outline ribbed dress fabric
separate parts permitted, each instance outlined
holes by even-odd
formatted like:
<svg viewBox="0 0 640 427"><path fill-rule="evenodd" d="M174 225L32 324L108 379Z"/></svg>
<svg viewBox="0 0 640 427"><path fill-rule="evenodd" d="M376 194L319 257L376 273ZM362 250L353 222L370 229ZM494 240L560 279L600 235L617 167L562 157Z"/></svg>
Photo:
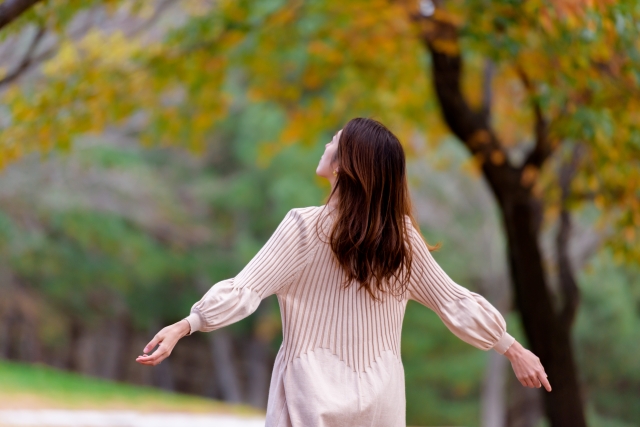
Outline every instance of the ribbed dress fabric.
<svg viewBox="0 0 640 427"><path fill-rule="evenodd" d="M345 274L335 258L328 243L327 234L334 216L327 205L291 209L267 242L237 276L217 282L193 307L187 319L191 326L190 334L198 331L209 332L238 321L253 313L264 298L276 293L280 305L283 331L283 340L274 365L268 398L266 426L335 427L351 426L384 427L406 426L404 372L400 355L401 328L407 302L412 299L432 309L452 332L462 340L482 350L493 349L502 355L515 340L507 331L505 319L485 298L455 283L436 263L420 234L407 219L414 251L411 279L404 297L383 296L381 301L374 301L366 291L355 286L341 287ZM315 224L323 218L318 227L319 237L315 232Z"/></svg>

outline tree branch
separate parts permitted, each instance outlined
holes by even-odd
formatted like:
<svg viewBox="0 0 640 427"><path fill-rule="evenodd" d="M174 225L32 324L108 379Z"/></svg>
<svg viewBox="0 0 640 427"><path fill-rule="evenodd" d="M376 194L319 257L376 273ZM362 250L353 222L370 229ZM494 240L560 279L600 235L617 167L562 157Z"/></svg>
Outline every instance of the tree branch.
<svg viewBox="0 0 640 427"><path fill-rule="evenodd" d="M466 143L474 154L482 150L482 146L471 143L472 135L479 131L488 131L487 123L483 120L483 116L471 108L462 92L461 85L461 78L463 70L463 62L459 53L458 32L454 24L442 18L434 16L422 18L427 25L422 33L422 40L431 55L433 63L433 72L434 84L437 96L442 108L443 117L453 133ZM493 138L486 138L489 144Z"/></svg>
<svg viewBox="0 0 640 427"><path fill-rule="evenodd" d="M482 112L484 116L484 120L488 123L490 123L491 111L491 107L493 99L492 81L495 71L495 64L490 59L486 59L485 61L483 73L483 85L482 108Z"/></svg>
<svg viewBox="0 0 640 427"><path fill-rule="evenodd" d="M15 69L0 80L0 88L11 83L31 68L39 64L43 61L51 57L56 53L57 49L55 45L36 56L32 56L36 49L38 43L45 34L44 29L40 28L26 54L22 61ZM133 37L149 29L162 15L171 4L175 3L176 0L163 0L153 12L151 16L143 22L131 30L125 33L127 37ZM72 39L76 39L83 36L92 26L88 24L68 35Z"/></svg>
<svg viewBox="0 0 640 427"><path fill-rule="evenodd" d="M491 96L490 85L486 85L491 77L492 67L485 69L484 107L474 110L469 104L462 91L461 80L463 69L463 62L460 52L458 28L453 20L432 1L422 1L419 13L410 13L410 18L419 24L421 40L431 54L433 83L444 120L454 135L458 137L481 165L484 174L499 199L504 195L498 193L505 187L500 183L509 182L517 186L519 172L510 164L506 151L495 134L489 123L489 107ZM529 188L529 182L521 188Z"/></svg>
<svg viewBox="0 0 640 427"><path fill-rule="evenodd" d="M0 6L0 29L1 29L13 21L22 14L37 3L43 0L5 0Z"/></svg>
<svg viewBox="0 0 640 427"><path fill-rule="evenodd" d="M535 145L526 158L523 164L523 168L532 167L539 169L552 152L552 147L548 137L548 124L542 112L541 106L537 100L535 90L532 83L525 72L520 66L516 66L516 71L529 95L530 100L534 114L535 120L534 130L535 138Z"/></svg>
<svg viewBox="0 0 640 427"><path fill-rule="evenodd" d="M10 83L16 79L29 68L36 58L33 55L37 48L45 33L44 27L39 27L31 42L29 47L26 52L23 58L15 69L0 80L0 87Z"/></svg>

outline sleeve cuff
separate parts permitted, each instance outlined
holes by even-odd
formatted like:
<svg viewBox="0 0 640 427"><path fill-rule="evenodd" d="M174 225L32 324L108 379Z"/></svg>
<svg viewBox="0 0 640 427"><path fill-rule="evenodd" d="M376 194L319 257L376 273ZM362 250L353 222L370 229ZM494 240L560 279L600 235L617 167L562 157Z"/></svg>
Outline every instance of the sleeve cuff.
<svg viewBox="0 0 640 427"><path fill-rule="evenodd" d="M200 330L201 324L201 319L199 314L193 311L190 315L185 318L191 326L190 333L187 335L191 335L195 332Z"/></svg>
<svg viewBox="0 0 640 427"><path fill-rule="evenodd" d="M515 338L505 331L503 335L494 346L493 349L500 354L504 354L508 349L515 341Z"/></svg>

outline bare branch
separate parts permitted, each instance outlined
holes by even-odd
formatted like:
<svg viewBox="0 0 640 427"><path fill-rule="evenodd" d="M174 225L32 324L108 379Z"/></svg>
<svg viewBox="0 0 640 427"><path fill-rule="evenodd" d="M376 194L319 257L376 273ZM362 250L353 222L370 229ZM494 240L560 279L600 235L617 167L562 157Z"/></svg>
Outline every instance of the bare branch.
<svg viewBox="0 0 640 427"><path fill-rule="evenodd" d="M482 106L482 110L486 121L489 122L490 118L491 111L491 107L493 99L492 81L495 73L495 64L489 59L485 60L483 75L483 87Z"/></svg>
<svg viewBox="0 0 640 427"><path fill-rule="evenodd" d="M52 57L56 53L58 46L54 46L46 50L35 56L32 55L36 50L38 43L44 35L44 30L40 28L26 54L22 61L15 69L0 80L0 88L14 81L31 68ZM147 30L161 17L168 7L177 0L165 0L160 3L151 16L139 25L126 33L127 37L133 37ZM91 27L90 23L80 28L68 35L72 39L76 39L81 37L88 32Z"/></svg>
<svg viewBox="0 0 640 427"><path fill-rule="evenodd" d="M15 69L0 80L0 87L10 83L19 77L23 73L28 70L28 69L35 59L33 55L37 48L45 33L44 27L39 27L32 41L23 58Z"/></svg>
<svg viewBox="0 0 640 427"><path fill-rule="evenodd" d="M5 0L0 6L0 29L1 29L13 21L22 14L37 3L43 0Z"/></svg>

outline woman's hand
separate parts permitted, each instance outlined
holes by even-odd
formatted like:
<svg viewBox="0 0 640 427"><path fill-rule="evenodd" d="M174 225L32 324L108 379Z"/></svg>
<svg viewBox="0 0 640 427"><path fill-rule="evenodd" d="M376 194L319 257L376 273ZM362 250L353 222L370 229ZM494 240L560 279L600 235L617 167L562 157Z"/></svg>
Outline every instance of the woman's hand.
<svg viewBox="0 0 640 427"><path fill-rule="evenodd" d="M551 392L551 387L544 369L539 358L530 351L526 349L519 343L515 341L504 354L511 362L515 374L517 378L524 386L534 388L540 388L542 384L547 391Z"/></svg>
<svg viewBox="0 0 640 427"><path fill-rule="evenodd" d="M136 360L139 363L154 366L159 364L170 355L172 350L180 339L189 333L191 329L189 322L185 319L182 320L172 325L166 327L159 331L151 341L147 344L143 350L144 355L138 356ZM155 348L156 344L158 347L152 355L147 355Z"/></svg>

